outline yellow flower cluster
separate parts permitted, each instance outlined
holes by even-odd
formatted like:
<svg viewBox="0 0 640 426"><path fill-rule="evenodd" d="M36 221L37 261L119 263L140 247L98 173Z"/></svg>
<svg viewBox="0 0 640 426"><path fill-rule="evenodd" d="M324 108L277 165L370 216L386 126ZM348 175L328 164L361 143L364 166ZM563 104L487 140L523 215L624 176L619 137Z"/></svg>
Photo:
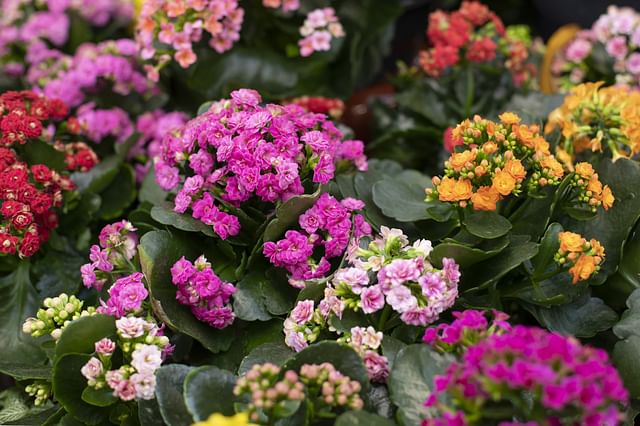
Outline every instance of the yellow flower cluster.
<svg viewBox="0 0 640 426"><path fill-rule="evenodd" d="M583 281L588 279L600 269L600 265L604 262L605 254L604 248L599 241L592 239L588 241L579 234L571 232L560 232L559 237L560 247L555 256L555 261L562 266L570 266L568 271L572 277L572 283L575 284L579 281Z"/></svg>
<svg viewBox="0 0 640 426"><path fill-rule="evenodd" d="M445 164L444 177L433 177L434 189L427 189L427 200L436 200L455 203L463 207L471 204L475 210L495 211L500 200L510 195L519 195L524 191L533 192L545 186L554 186L559 184L564 174L563 167L550 152L548 142L540 135L538 126L521 124L520 117L510 112L501 113L499 123L476 116L471 120L465 120L453 130L453 139L462 142L467 150L453 154Z"/></svg>
<svg viewBox="0 0 640 426"><path fill-rule="evenodd" d="M590 163L582 162L575 165L574 175L572 185L578 188L578 202L584 203L590 206L594 213L597 207L602 206L606 211L613 205L615 198L609 186L601 183L597 174Z"/></svg>
<svg viewBox="0 0 640 426"><path fill-rule="evenodd" d="M231 417L226 417L218 413L213 413L207 420L195 423L191 426L258 426L254 424L249 422L247 413L239 413Z"/></svg>
<svg viewBox="0 0 640 426"><path fill-rule="evenodd" d="M576 155L586 151L597 152L608 152L614 160L621 157L632 157L640 153L640 92L617 86L602 88L603 82L587 83L575 86L565 98L563 104L549 115L545 130L546 135L557 129L561 130L561 139L557 149L556 156L564 163L568 170L572 170L572 163Z"/></svg>

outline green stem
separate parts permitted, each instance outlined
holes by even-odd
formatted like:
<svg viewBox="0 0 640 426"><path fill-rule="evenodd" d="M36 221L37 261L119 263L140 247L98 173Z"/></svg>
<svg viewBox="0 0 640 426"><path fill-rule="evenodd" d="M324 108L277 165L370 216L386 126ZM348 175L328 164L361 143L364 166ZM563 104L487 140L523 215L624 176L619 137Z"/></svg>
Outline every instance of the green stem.
<svg viewBox="0 0 640 426"><path fill-rule="evenodd" d="M379 331L383 330L383 328L389 317L391 313L391 308L389 305L385 305L383 311L379 320L377 330Z"/></svg>

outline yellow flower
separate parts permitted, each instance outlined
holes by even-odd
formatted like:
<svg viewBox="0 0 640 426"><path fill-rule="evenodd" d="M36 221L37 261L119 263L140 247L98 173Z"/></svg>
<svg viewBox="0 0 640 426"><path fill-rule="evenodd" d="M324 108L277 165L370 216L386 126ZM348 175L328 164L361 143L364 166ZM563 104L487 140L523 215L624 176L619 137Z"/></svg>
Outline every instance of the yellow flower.
<svg viewBox="0 0 640 426"><path fill-rule="evenodd" d="M248 413L239 413L231 417L226 417L218 413L213 413L207 420L195 423L191 426L258 426L254 424L249 422Z"/></svg>
<svg viewBox="0 0 640 426"><path fill-rule="evenodd" d="M595 257L593 256L583 254L579 257L577 262L568 270L572 277L572 283L575 284L579 281L585 280L591 277L596 270L597 263Z"/></svg>
<svg viewBox="0 0 640 426"><path fill-rule="evenodd" d="M501 114L500 113L499 118L503 124L509 124L514 125L519 123L521 119L520 118L517 114L510 112L505 112Z"/></svg>
<svg viewBox="0 0 640 426"><path fill-rule="evenodd" d="M565 253L570 252L582 252L585 244L586 240L579 234L571 232L560 232L559 235L560 247L560 251Z"/></svg>
<svg viewBox="0 0 640 426"><path fill-rule="evenodd" d="M471 201L473 205L474 210L491 211L495 211L497 206L496 205L500 198L500 195L494 188L486 186L481 186L471 197Z"/></svg>
<svg viewBox="0 0 640 426"><path fill-rule="evenodd" d="M514 189L517 182L515 178L511 174L506 171L498 171L493 178L492 187L499 193L504 196L508 196Z"/></svg>
<svg viewBox="0 0 640 426"><path fill-rule="evenodd" d="M615 198L609 186L605 185L602 191L601 197L602 199L602 205L605 210L607 210L614 204Z"/></svg>

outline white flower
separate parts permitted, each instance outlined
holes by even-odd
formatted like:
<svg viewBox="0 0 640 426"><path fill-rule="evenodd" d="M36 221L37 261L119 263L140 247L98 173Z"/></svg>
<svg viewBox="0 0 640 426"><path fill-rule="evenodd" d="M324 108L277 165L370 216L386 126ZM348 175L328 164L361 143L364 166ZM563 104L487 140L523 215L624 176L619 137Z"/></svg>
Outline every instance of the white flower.
<svg viewBox="0 0 640 426"><path fill-rule="evenodd" d="M136 393L136 399L142 399L146 400L153 399L156 385L156 376L152 373L148 374L136 373L131 376L129 380L133 383Z"/></svg>
<svg viewBox="0 0 640 426"><path fill-rule="evenodd" d="M132 354L132 359L131 364L139 373L146 374L153 374L160 366L162 362L162 354L158 347L154 345L138 344Z"/></svg>
<svg viewBox="0 0 640 426"><path fill-rule="evenodd" d="M82 375L90 382L94 382L103 372L103 366L101 361L97 358L91 357L87 363L80 370Z"/></svg>
<svg viewBox="0 0 640 426"><path fill-rule="evenodd" d="M142 336L145 330L145 326L147 326L147 321L140 318L134 317L124 317L116 320L116 326L119 334L122 338L129 339L138 337Z"/></svg>
<svg viewBox="0 0 640 426"><path fill-rule="evenodd" d="M431 241L424 239L420 239L415 241L413 245L413 249L420 254L420 256L424 257L426 258L431 252L433 248L432 245Z"/></svg>

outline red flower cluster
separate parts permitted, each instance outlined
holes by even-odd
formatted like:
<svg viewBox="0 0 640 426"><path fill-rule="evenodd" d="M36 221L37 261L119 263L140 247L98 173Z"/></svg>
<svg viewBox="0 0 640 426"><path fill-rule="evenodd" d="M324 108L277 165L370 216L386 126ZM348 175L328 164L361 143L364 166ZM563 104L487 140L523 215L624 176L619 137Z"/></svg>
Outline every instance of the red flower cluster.
<svg viewBox="0 0 640 426"><path fill-rule="evenodd" d="M10 146L16 143L23 144L29 139L41 137L46 120L62 120L68 113L68 106L58 99L49 99L30 91L9 91L0 95L0 143L4 146Z"/></svg>
<svg viewBox="0 0 640 426"><path fill-rule="evenodd" d="M74 171L86 172L90 170L99 163L99 159L95 152L84 142L75 142L66 144L56 143L53 147L65 153L65 161L67 170Z"/></svg>
<svg viewBox="0 0 640 426"><path fill-rule="evenodd" d="M459 63L462 58L470 62L481 63L493 61L500 52L505 58L505 67L512 73L517 84L522 84L529 74L523 72L526 67L525 63L528 57L528 52L525 45L522 41L508 37L501 19L486 6L476 1L464 1L459 10L449 13L441 11L436 11L430 15L427 36L432 45L430 49L420 52L419 61L421 67L428 76L435 77L441 76L446 69Z"/></svg>
<svg viewBox="0 0 640 426"><path fill-rule="evenodd" d="M58 222L57 215L51 208L61 206L62 200L62 192L74 189L75 185L68 177L60 175L43 164L37 164L30 167L18 160L14 151L7 148L0 148L0 254L13 254L17 252L22 257L28 257L37 252L41 244L48 239L50 230L56 227Z"/></svg>
<svg viewBox="0 0 640 426"><path fill-rule="evenodd" d="M301 106L305 111L315 113L320 113L328 115L333 119L340 119L344 112L345 106L343 101L337 98L330 98L319 96L301 96L303 97L294 98L284 103L287 104L295 104Z"/></svg>

